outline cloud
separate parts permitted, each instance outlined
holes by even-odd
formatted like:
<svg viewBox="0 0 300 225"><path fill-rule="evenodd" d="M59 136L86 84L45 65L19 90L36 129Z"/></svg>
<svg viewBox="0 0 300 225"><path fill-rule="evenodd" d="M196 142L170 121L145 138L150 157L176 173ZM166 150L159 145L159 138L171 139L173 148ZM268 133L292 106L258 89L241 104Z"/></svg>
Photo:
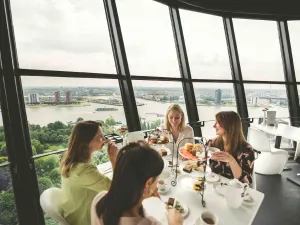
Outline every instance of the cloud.
<svg viewBox="0 0 300 225"><path fill-rule="evenodd" d="M87 5L86 0L69 1L65 0L11 0L12 11L19 62L21 68L75 71L106 73L116 73L103 2L98 0L89 0ZM116 0L117 7L131 74L136 75L179 77L179 69L174 39L168 7L150 0ZM231 72L222 18L188 11L180 10L181 18L191 71L193 78L231 79ZM242 70L244 79L259 80L283 80L283 70L276 22L270 21L233 19ZM298 41L300 33L299 22L289 22L292 44L295 59L300 57L300 45ZM35 78L31 80L27 77L24 81L24 85L49 85L44 82L45 78ZM75 86L78 82L64 78L60 78L60 82ZM294 60L296 71L300 75L300 61ZM93 85L94 80L90 78L90 84ZM143 82L147 85L151 82Z"/></svg>

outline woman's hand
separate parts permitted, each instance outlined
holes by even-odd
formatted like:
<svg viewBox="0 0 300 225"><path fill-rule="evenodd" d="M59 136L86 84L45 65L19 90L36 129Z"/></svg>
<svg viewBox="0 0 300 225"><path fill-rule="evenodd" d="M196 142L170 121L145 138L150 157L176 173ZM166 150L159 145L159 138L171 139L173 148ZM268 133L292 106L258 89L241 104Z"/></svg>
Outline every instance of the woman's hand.
<svg viewBox="0 0 300 225"><path fill-rule="evenodd" d="M182 225L183 223L183 218L182 214L178 212L175 208L173 208L168 210L168 225Z"/></svg>
<svg viewBox="0 0 300 225"><path fill-rule="evenodd" d="M231 162L235 159L234 158L233 156L226 152L212 152L211 155L212 155L211 159L216 161L227 162Z"/></svg>
<svg viewBox="0 0 300 225"><path fill-rule="evenodd" d="M118 148L116 147L115 142L109 141L108 144L107 152L111 162L113 168L114 168L116 161L118 152Z"/></svg>

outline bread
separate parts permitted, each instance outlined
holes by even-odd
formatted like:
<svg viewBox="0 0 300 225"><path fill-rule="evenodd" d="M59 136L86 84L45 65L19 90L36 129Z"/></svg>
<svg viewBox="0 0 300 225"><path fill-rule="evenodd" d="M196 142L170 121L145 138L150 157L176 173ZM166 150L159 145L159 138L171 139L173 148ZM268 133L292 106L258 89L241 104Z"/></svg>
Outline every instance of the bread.
<svg viewBox="0 0 300 225"><path fill-rule="evenodd" d="M198 142L198 144L193 145L193 150L197 151L201 151L201 146Z"/></svg>
<svg viewBox="0 0 300 225"><path fill-rule="evenodd" d="M175 199L173 198L169 198L167 204L168 206L172 206L173 208L175 201Z"/></svg>
<svg viewBox="0 0 300 225"><path fill-rule="evenodd" d="M195 191L200 191L204 189L204 187L202 181L198 181L194 183L193 188Z"/></svg>
<svg viewBox="0 0 300 225"><path fill-rule="evenodd" d="M193 144L189 143L186 143L185 145L185 149L188 151L192 150L193 148Z"/></svg>
<svg viewBox="0 0 300 225"><path fill-rule="evenodd" d="M160 149L159 152L162 156L167 156L167 151L164 149Z"/></svg>
<svg viewBox="0 0 300 225"><path fill-rule="evenodd" d="M183 169L184 172L191 173L192 171L192 165L185 165L185 167Z"/></svg>

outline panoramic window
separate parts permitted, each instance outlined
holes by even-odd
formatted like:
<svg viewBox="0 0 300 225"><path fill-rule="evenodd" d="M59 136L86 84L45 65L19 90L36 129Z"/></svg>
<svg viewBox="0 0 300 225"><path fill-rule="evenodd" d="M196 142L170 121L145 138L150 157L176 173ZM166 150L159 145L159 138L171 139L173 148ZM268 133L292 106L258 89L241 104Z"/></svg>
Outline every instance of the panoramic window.
<svg viewBox="0 0 300 225"><path fill-rule="evenodd" d="M132 81L140 119L141 121L141 126L142 130L153 129L160 125L164 124L165 116L168 108L170 104L175 103L180 105L184 111L185 117L186 122L188 122L184 97L182 88L182 84L179 82L148 81L139 81L135 80Z"/></svg>
<svg viewBox="0 0 300 225"><path fill-rule="evenodd" d="M291 46L293 57L294 66L295 70L296 78L299 83L300 80L300 45L299 41L300 37L300 22L298 21L289 21L288 23ZM299 88L298 91L299 93Z"/></svg>
<svg viewBox="0 0 300 225"><path fill-rule="evenodd" d="M4 132L2 117L0 115L0 224L7 225L17 225L18 223L17 213L16 208L13 190L12 184L11 173L9 167L8 163L7 165L8 160L8 156Z"/></svg>
<svg viewBox="0 0 300 225"><path fill-rule="evenodd" d="M23 90L26 107L27 119L28 119L32 143L35 148L37 154L46 153L51 151L65 148L72 128L77 121L84 120L93 120L103 122L103 130L105 134L115 133L119 133L122 126L126 128L126 120L120 91L117 80L99 79L73 78L41 77L27 77L22 77Z"/></svg>
<svg viewBox="0 0 300 225"><path fill-rule="evenodd" d="M20 68L51 70L78 71L105 73L116 73L105 13L102 1L90 0L88 5L84 0L69 1L65 0L52 2L43 0L33 1L11 0L12 15L14 24L15 37Z"/></svg>
<svg viewBox="0 0 300 225"><path fill-rule="evenodd" d="M145 0L116 0L120 22L130 70L131 75L156 76L169 77L180 76L174 38L173 37L172 29L168 7L162 4L153 1Z"/></svg>
<svg viewBox="0 0 300 225"><path fill-rule="evenodd" d="M207 138L211 138L215 136L215 131L213 127L215 119L216 114L221 111L237 111L236 104L235 96L232 84L221 83L193 83L197 106L200 121L206 121L204 127L201 127L202 135Z"/></svg>
<svg viewBox="0 0 300 225"><path fill-rule="evenodd" d="M288 100L286 92L285 85L268 84L244 84L245 91L248 109L249 117L259 118L260 117L264 117L264 113L263 109L267 108L269 112L270 111L275 111L277 119L289 122Z"/></svg>
<svg viewBox="0 0 300 225"><path fill-rule="evenodd" d="M225 34L222 17L208 15L184 10L180 10L180 13L183 31L192 77L196 79L232 79L231 71Z"/></svg>
<svg viewBox="0 0 300 225"><path fill-rule="evenodd" d="M280 47L277 25L276 21L251 20L241 19L234 19L233 21L238 51L243 78L245 80L283 81L284 77Z"/></svg>

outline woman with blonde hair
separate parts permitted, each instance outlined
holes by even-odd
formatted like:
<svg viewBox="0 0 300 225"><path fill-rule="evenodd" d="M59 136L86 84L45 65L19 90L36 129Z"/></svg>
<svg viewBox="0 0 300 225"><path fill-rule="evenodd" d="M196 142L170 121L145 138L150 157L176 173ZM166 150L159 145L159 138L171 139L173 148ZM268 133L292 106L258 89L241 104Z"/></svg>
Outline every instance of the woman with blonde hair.
<svg viewBox="0 0 300 225"><path fill-rule="evenodd" d="M61 168L62 181L61 188L64 194L63 204L61 205L60 210L63 216L69 224L75 225L90 224L90 207L93 199L99 192L110 189L111 180L105 176L99 173L96 166L91 163L91 157L92 153L98 150L101 150L105 143L105 138L102 131L100 123L92 121L83 121L76 124L73 129L69 141L68 148L61 162ZM117 153L117 148L112 142L108 142L108 153L113 169L115 165Z"/></svg>
<svg viewBox="0 0 300 225"><path fill-rule="evenodd" d="M193 127L191 127L185 123L185 116L183 111L181 107L177 104L173 104L168 107L168 109L166 113L165 120L164 129L168 131L166 135L169 138L170 142L167 147L171 149L172 149L173 145L173 141L174 143L175 151L179 145L180 148L181 147L185 145L185 143L194 143L194 132L192 128ZM185 138L189 138L190 139L185 139Z"/></svg>
<svg viewBox="0 0 300 225"><path fill-rule="evenodd" d="M255 155L253 149L249 143L245 139L242 129L242 125L240 116L234 111L224 111L216 114L216 121L213 127L216 129L216 133L218 136L212 140L211 146L215 147L220 149L222 151L212 153L210 163L211 171L231 179L235 178L240 180L241 182L251 184L252 182L252 177Z"/></svg>

